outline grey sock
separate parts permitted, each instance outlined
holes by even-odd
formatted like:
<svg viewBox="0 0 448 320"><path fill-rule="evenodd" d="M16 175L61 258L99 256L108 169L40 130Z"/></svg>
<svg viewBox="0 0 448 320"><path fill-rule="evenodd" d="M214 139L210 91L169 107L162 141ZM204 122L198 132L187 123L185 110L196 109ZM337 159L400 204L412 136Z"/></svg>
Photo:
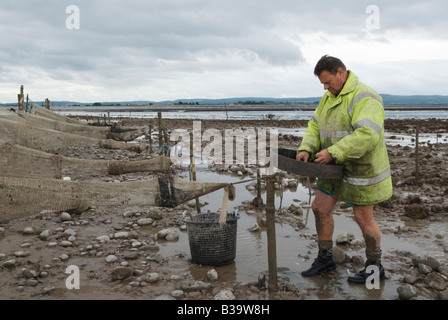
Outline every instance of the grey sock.
<svg viewBox="0 0 448 320"><path fill-rule="evenodd" d="M330 256L332 255L333 241L331 240L318 240L319 254L319 255L324 256Z"/></svg>

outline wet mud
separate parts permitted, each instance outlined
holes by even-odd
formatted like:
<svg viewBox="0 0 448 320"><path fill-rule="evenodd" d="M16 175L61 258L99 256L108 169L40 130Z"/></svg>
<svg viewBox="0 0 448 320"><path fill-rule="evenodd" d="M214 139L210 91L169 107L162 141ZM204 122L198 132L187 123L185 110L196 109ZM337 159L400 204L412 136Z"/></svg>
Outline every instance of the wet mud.
<svg viewBox="0 0 448 320"><path fill-rule="evenodd" d="M183 213L198 214L194 201L172 208L115 206L111 207L92 207L80 214L53 212L45 212L29 218L12 220L0 224L0 300L116 300L152 300L156 299L201 300L218 299L224 292L233 300L392 300L403 299L434 300L447 298L448 278L448 203L446 199L448 194L448 121L433 119L422 120L386 120L385 126L394 188L394 197L375 207L375 217L382 233L381 243L386 277L378 289L347 283L348 275L362 268L365 260L365 243L353 217L352 209L341 203L334 210L335 226L334 239L338 266L336 270L314 278L302 278L300 273L311 265L317 253L316 235L313 215L309 207L309 201L313 196L313 179L285 173L276 188L276 228L278 291L269 291L266 230L266 210L255 205L257 194L250 182L236 185L235 199L229 202L229 210L238 210L239 214L236 256L234 262L223 266L203 266L192 262ZM201 122L203 131L209 128L221 130L239 128L279 128L279 148L294 149L300 144L300 133L306 126L306 121L245 121L205 120ZM88 159L143 160L157 156L156 140L151 151L108 150L97 147L73 147L63 153L64 156ZM255 179L256 169L247 166L236 168L223 165L198 167L198 180L213 182L236 182ZM201 212L216 211L222 206L222 190L200 198ZM131 181L153 177L152 173L129 173L116 176L92 177L91 181ZM130 119L120 119L120 125L139 127L157 126L157 119ZM193 129L193 121L164 119L163 124L169 132L180 128ZM67 272L69 265L79 268L79 289L71 287L73 273ZM187 166L173 166L173 173L186 179L190 178ZM416 154L415 135L418 128L420 145ZM263 203L266 204L266 189L262 190ZM218 273L216 278L211 275L212 268Z"/></svg>

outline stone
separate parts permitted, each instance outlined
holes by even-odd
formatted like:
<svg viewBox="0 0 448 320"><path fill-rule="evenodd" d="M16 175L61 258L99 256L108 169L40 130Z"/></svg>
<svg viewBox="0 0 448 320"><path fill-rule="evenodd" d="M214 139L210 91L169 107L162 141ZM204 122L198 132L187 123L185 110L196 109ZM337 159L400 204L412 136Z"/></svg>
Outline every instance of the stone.
<svg viewBox="0 0 448 320"><path fill-rule="evenodd" d="M133 270L129 267L117 266L119 267L114 268L111 274L112 281L121 280L125 279L131 276L133 272Z"/></svg>
<svg viewBox="0 0 448 320"><path fill-rule="evenodd" d="M418 296L418 292L417 288L412 285L408 284L404 284L397 288L397 292L401 300L408 300L410 299Z"/></svg>
<svg viewBox="0 0 448 320"><path fill-rule="evenodd" d="M228 289L224 289L217 293L213 298L213 300L234 300L236 299L233 293L233 292Z"/></svg>

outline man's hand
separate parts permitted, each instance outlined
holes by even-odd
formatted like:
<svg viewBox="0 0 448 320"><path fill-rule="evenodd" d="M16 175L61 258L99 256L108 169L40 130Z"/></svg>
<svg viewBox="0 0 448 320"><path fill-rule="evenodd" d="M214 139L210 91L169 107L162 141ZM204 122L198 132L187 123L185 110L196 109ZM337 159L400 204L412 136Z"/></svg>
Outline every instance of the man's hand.
<svg viewBox="0 0 448 320"><path fill-rule="evenodd" d="M296 160L299 161L308 162L309 158L310 158L310 154L306 151L302 151L296 155Z"/></svg>
<svg viewBox="0 0 448 320"><path fill-rule="evenodd" d="M333 159L332 155L329 153L327 149L325 149L316 154L316 158L315 158L314 162L321 164L326 164L330 163Z"/></svg>

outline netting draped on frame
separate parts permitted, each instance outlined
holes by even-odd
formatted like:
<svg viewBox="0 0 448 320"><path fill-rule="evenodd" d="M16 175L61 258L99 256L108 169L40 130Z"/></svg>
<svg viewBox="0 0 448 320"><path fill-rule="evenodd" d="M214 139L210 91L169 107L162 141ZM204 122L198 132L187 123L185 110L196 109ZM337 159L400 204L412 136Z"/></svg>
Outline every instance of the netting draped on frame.
<svg viewBox="0 0 448 320"><path fill-rule="evenodd" d="M63 151L72 146L78 146L91 147L96 146L109 149L119 149L140 152L147 150L148 146L144 142L140 141L130 143L121 141L117 141L110 139L100 139L46 128L37 126L14 113L9 111L0 113L0 138L7 141L11 141L17 144L33 149L40 150L45 152L56 153Z"/></svg>
<svg viewBox="0 0 448 320"><path fill-rule="evenodd" d="M168 172L171 165L171 160L167 157L162 155L148 160L135 161L113 160L103 160L81 159L54 154L49 153L25 147L0 140L0 174L32 176L60 179L66 177L76 180L88 179L94 177L103 177L109 175L117 175L136 172Z"/></svg>
<svg viewBox="0 0 448 320"><path fill-rule="evenodd" d="M121 182L113 182L67 181L62 180L31 177L0 175L0 222L32 216L44 212L58 212L62 211L75 212L82 212L93 206L119 206L123 205L142 206L153 206L174 207L180 204L225 187L229 184L190 181L166 175L139 181Z"/></svg>

